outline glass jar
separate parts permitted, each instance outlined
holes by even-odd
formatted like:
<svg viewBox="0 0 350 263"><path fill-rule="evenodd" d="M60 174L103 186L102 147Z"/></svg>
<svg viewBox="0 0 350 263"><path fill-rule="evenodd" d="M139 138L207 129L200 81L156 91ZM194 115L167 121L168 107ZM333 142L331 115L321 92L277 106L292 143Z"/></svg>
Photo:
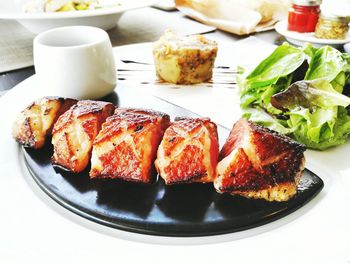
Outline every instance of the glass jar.
<svg viewBox="0 0 350 263"><path fill-rule="evenodd" d="M293 31L300 32L298 33L314 32L319 17L321 0L294 0L291 8L289 11L288 20L288 30Z"/></svg>
<svg viewBox="0 0 350 263"><path fill-rule="evenodd" d="M349 17L339 16L328 14L326 14L322 13L316 26L315 35L315 37L322 39L345 39L347 35L349 28Z"/></svg>

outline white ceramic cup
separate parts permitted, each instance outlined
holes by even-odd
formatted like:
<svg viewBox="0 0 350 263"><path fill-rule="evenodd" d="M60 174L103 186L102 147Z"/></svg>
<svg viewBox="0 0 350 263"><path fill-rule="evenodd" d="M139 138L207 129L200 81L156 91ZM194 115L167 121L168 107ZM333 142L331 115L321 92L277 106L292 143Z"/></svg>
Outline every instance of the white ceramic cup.
<svg viewBox="0 0 350 263"><path fill-rule="evenodd" d="M112 48L108 34L103 30L95 27L81 26L72 26L53 29L42 33L35 37L33 45L34 63L36 73L41 90L44 95L50 95L67 97L79 99L95 99L100 98L110 93L114 90L116 83L116 71Z"/></svg>

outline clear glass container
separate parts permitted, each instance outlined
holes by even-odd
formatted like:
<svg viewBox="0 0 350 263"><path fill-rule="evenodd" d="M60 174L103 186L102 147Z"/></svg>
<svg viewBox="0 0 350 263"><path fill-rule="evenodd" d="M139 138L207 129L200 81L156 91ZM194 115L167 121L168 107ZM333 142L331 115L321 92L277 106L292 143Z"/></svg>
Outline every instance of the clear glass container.
<svg viewBox="0 0 350 263"><path fill-rule="evenodd" d="M316 26L315 33L315 37L322 39L345 39L349 30L349 17L340 16L322 13L320 17Z"/></svg>

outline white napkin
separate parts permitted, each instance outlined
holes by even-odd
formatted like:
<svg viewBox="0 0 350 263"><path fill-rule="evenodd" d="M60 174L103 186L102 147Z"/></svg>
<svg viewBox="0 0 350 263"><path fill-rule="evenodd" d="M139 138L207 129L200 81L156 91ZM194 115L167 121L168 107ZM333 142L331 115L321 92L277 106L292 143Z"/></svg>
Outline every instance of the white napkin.
<svg viewBox="0 0 350 263"><path fill-rule="evenodd" d="M176 0L177 8L187 15L201 22L235 34L241 35L272 29L273 24L286 17L289 5L287 0Z"/></svg>

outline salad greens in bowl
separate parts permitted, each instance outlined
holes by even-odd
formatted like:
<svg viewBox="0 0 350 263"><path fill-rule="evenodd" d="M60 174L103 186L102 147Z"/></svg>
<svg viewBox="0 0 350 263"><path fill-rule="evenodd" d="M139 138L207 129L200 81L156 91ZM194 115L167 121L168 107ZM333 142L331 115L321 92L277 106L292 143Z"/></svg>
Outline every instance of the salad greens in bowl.
<svg viewBox="0 0 350 263"><path fill-rule="evenodd" d="M285 43L276 48L274 52L260 63L255 69L248 74L244 73L239 77L241 107L243 111L243 117L283 134L289 135L298 141L305 144L308 148L321 150L344 143L350 134L350 115L348 110L350 103L350 98L347 96L350 90L350 59L349 54L344 54L329 46L315 48L310 45L298 48Z"/></svg>

